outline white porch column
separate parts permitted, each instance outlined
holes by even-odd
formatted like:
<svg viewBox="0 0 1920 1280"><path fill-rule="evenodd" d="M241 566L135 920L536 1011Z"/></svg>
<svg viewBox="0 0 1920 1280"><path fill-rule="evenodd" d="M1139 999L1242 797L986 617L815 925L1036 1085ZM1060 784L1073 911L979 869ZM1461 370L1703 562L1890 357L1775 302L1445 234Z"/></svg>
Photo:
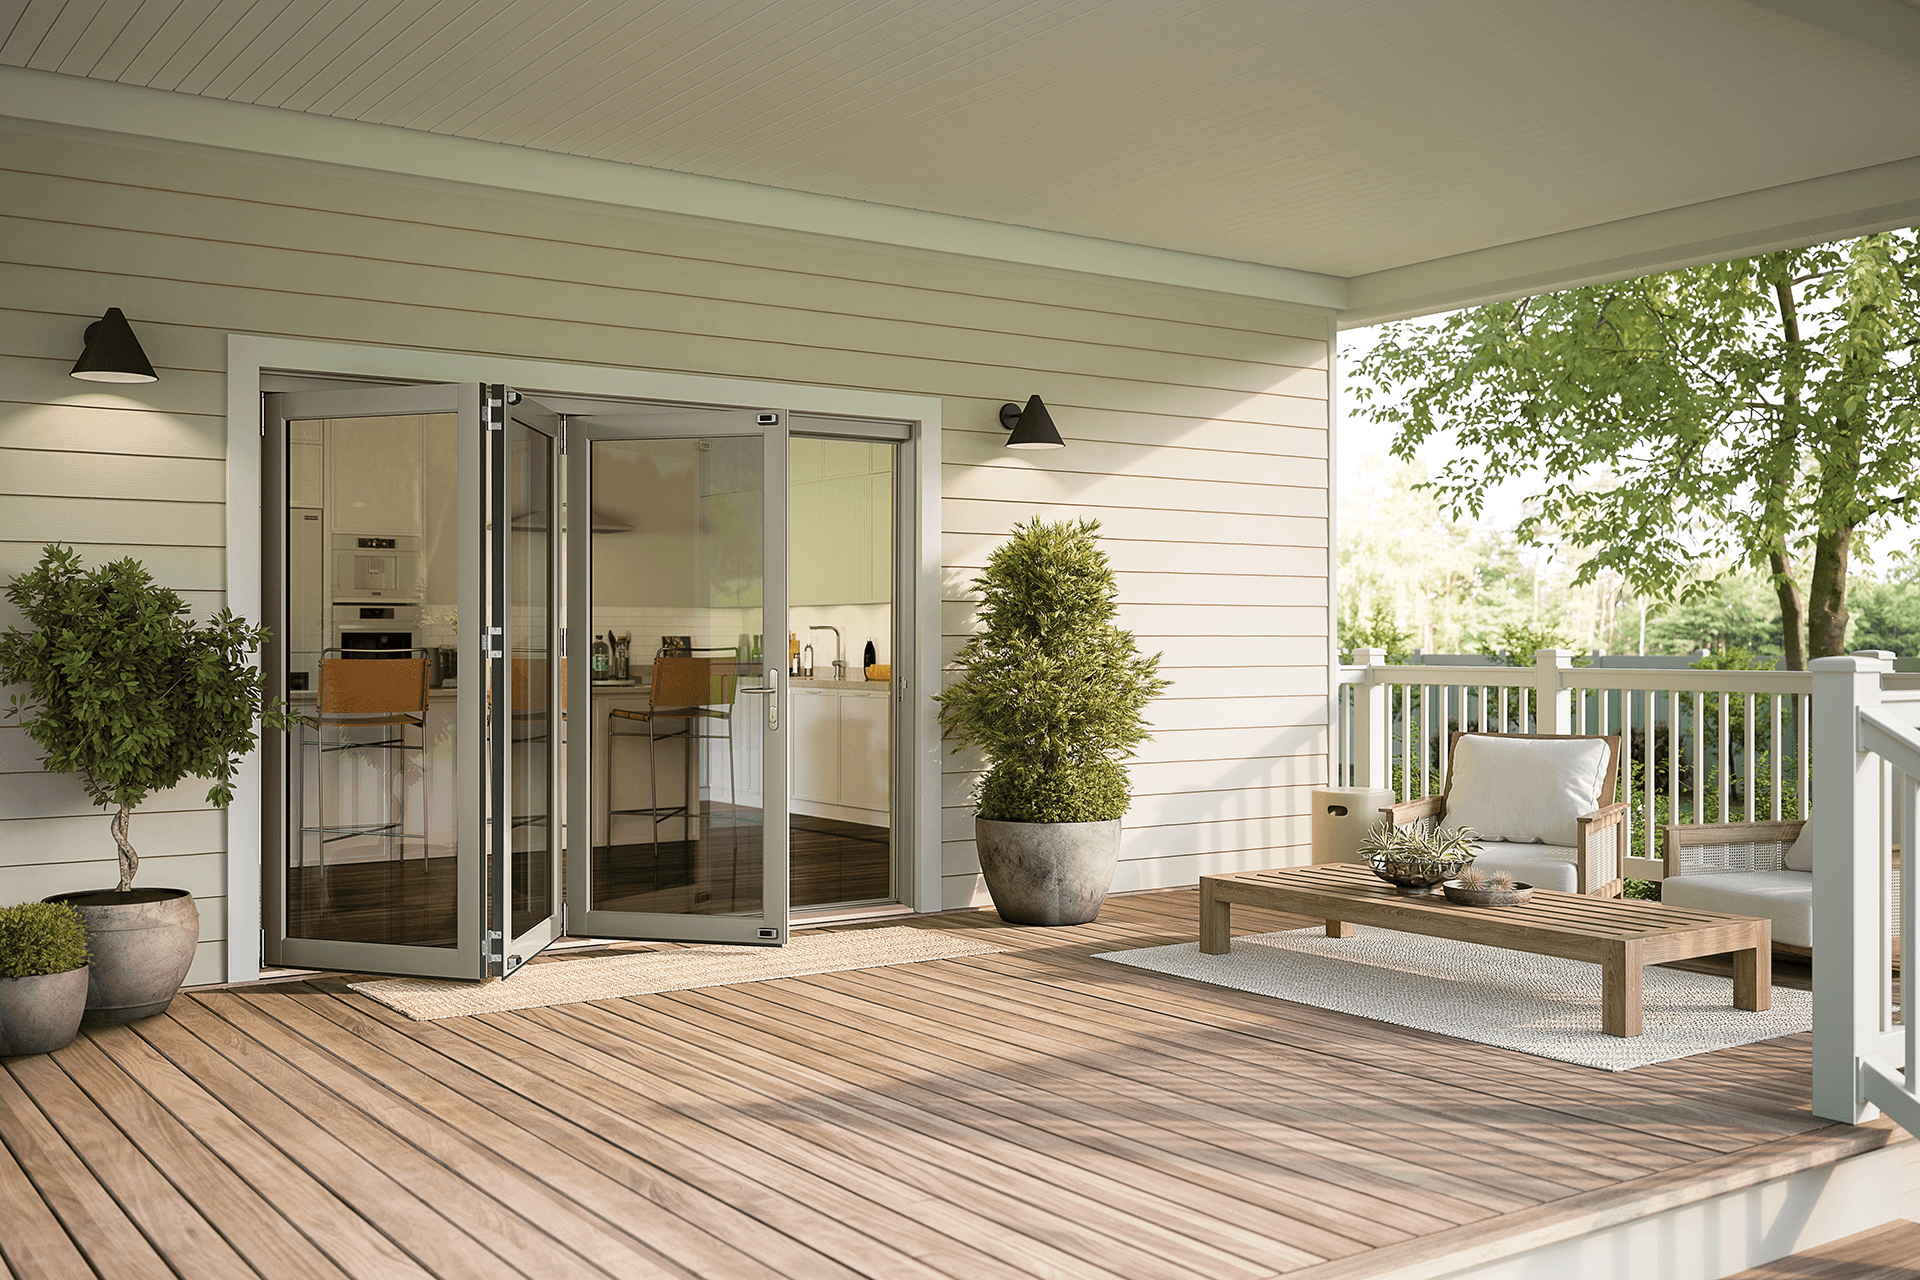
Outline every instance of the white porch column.
<svg viewBox="0 0 1920 1280"><path fill-rule="evenodd" d="M1360 648L1353 651L1353 664L1367 669L1364 680L1356 686L1352 747L1354 772L1353 785L1386 788L1389 784L1388 756L1390 735L1388 711L1388 688L1379 669L1387 663L1387 650L1378 648Z"/></svg>
<svg viewBox="0 0 1920 1280"><path fill-rule="evenodd" d="M1571 735L1573 722L1571 692L1564 687L1565 673L1571 669L1575 651L1568 649L1542 649L1535 652L1534 682L1537 713L1536 718L1536 732L1543 734Z"/></svg>
<svg viewBox="0 0 1920 1280"><path fill-rule="evenodd" d="M1812 783L1818 790L1817 802L1808 807L1814 843L1814 980L1813 1113L1826 1119L1855 1124L1874 1116L1878 1109L1864 1100L1859 1085L1858 1058L1879 1050L1887 1036L1881 1005L1886 973L1882 949L1879 853L1881 792L1879 760L1859 747L1858 708L1881 703L1881 675L1893 669L1889 657L1875 652L1811 660L1813 713L1811 741Z"/></svg>

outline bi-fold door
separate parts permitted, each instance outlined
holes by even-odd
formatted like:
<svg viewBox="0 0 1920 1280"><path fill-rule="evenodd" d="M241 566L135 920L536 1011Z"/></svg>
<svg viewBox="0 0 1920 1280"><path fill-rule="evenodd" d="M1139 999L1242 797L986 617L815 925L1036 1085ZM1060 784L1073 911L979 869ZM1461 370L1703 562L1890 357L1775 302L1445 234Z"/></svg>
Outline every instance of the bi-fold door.
<svg viewBox="0 0 1920 1280"><path fill-rule="evenodd" d="M784 621L784 543L764 531L784 517L735 481L784 497L784 429L752 413L753 474L694 469L693 523L602 549L594 545L593 485L620 489L621 479L575 451L576 520L569 533L562 419L498 383L272 394L264 411L269 685L299 717L296 728L264 735L268 789L264 959L292 966L473 979L509 975L565 931L594 936L780 943L786 935L784 739L778 724L779 687L743 678L745 654L719 645L723 630L762 614ZM611 582L619 618L673 621L699 642L694 668L644 659L640 677L595 683L590 647L580 641L595 625L595 588ZM735 466L746 436L682 440L671 447ZM687 470L659 456L651 464L687 500ZM653 702L656 668L682 706ZM598 797L578 784L598 771L611 785ZM659 564L677 565L670 586L656 576ZM620 502L652 500L630 484Z"/></svg>

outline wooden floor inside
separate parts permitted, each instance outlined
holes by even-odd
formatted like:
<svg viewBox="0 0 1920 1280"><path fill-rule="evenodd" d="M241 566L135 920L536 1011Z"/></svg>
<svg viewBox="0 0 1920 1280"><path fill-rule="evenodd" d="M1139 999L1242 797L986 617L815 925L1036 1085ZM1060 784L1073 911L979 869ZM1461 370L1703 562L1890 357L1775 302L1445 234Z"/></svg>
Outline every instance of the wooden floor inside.
<svg viewBox="0 0 1920 1280"><path fill-rule="evenodd" d="M906 923L988 937L1006 953L419 1024L346 990L344 977L189 993L158 1019L91 1033L56 1055L8 1060L0 1070L0 1254L17 1277L190 1277L833 1277L1138 1280L1366 1277L1556 1223L1575 1223L1633 1197L1745 1185L1766 1169L1833 1160L1886 1143L1889 1128L1829 1125L1809 1115L1809 1037L1800 1035L1613 1075L1115 965L1093 953L1195 939L1197 896L1189 890L1111 898L1095 925L1049 930L1005 927L991 911L918 918ZM1242 933L1297 923L1243 908L1234 921Z"/></svg>

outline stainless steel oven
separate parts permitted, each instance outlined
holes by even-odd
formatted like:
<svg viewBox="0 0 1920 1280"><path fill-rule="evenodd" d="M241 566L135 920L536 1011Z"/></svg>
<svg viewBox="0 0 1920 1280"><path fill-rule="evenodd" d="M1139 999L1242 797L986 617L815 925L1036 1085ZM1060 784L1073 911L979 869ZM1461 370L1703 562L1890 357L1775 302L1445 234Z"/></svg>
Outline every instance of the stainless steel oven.
<svg viewBox="0 0 1920 1280"><path fill-rule="evenodd" d="M350 658L394 658L408 656L408 652L418 647L421 609L417 604L369 604L354 602L336 602L332 609L332 646Z"/></svg>

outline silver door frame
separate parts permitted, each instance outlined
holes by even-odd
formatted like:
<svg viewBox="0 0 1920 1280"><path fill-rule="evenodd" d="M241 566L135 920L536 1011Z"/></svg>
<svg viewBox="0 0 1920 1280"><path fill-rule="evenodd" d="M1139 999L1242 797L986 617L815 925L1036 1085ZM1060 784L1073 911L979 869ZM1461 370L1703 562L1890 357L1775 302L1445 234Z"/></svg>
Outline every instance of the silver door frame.
<svg viewBox="0 0 1920 1280"><path fill-rule="evenodd" d="M766 660L773 646L763 646L761 681L774 691L761 704L737 703L735 713L762 716L762 792L763 842L762 911L758 917L608 911L592 908L591 855L592 851L591 782L596 770L590 663L582 660L568 664L568 706L587 710L567 736L567 846L568 932L575 936L783 946L789 935L788 692L784 652L779 663ZM572 517L572 510L587 511L592 502L591 445L596 440L673 439L759 435L763 441L762 635L771 638L787 631L788 517L788 443L786 410L749 410L700 416L697 431L686 424L598 426L570 417L566 434L566 490L571 511L567 524L567 625L570 636L591 637L591 520Z"/></svg>
<svg viewBox="0 0 1920 1280"><path fill-rule="evenodd" d="M492 820L489 943L501 942L489 955L488 976L508 976L563 935L565 922L561 872L565 856L561 838L563 807L562 775L561 624L565 612L561 529L549 530L547 636L548 779L546 788L551 856L549 867L549 915L518 936L513 935L513 776L510 768L513 738L511 658L515 636L507 553L513 531L509 495L507 426L516 422L549 439L551 446L547 499L554 526L561 524L564 426L560 416L528 405L518 392L497 383L485 388L489 420L501 422L501 430L489 433L490 479L488 487L491 573L488 626L499 626L500 643L489 660L493 690L492 750L487 773Z"/></svg>
<svg viewBox="0 0 1920 1280"><path fill-rule="evenodd" d="M486 975L482 878L486 852L482 781L486 700L483 680L468 680L458 688L456 703L456 944L449 948L288 937L286 914L288 809L285 734L263 731L264 830L263 954L267 962L305 968L382 972L446 978L479 978ZM458 661L462 670L481 671L481 619L484 588L481 395L478 384L437 384L416 386L265 394L262 427L265 612L272 634L263 653L268 695L286 698L286 619L287 423L292 420L457 413L456 485L459 534L457 549L457 607L464 622L457 632Z"/></svg>

